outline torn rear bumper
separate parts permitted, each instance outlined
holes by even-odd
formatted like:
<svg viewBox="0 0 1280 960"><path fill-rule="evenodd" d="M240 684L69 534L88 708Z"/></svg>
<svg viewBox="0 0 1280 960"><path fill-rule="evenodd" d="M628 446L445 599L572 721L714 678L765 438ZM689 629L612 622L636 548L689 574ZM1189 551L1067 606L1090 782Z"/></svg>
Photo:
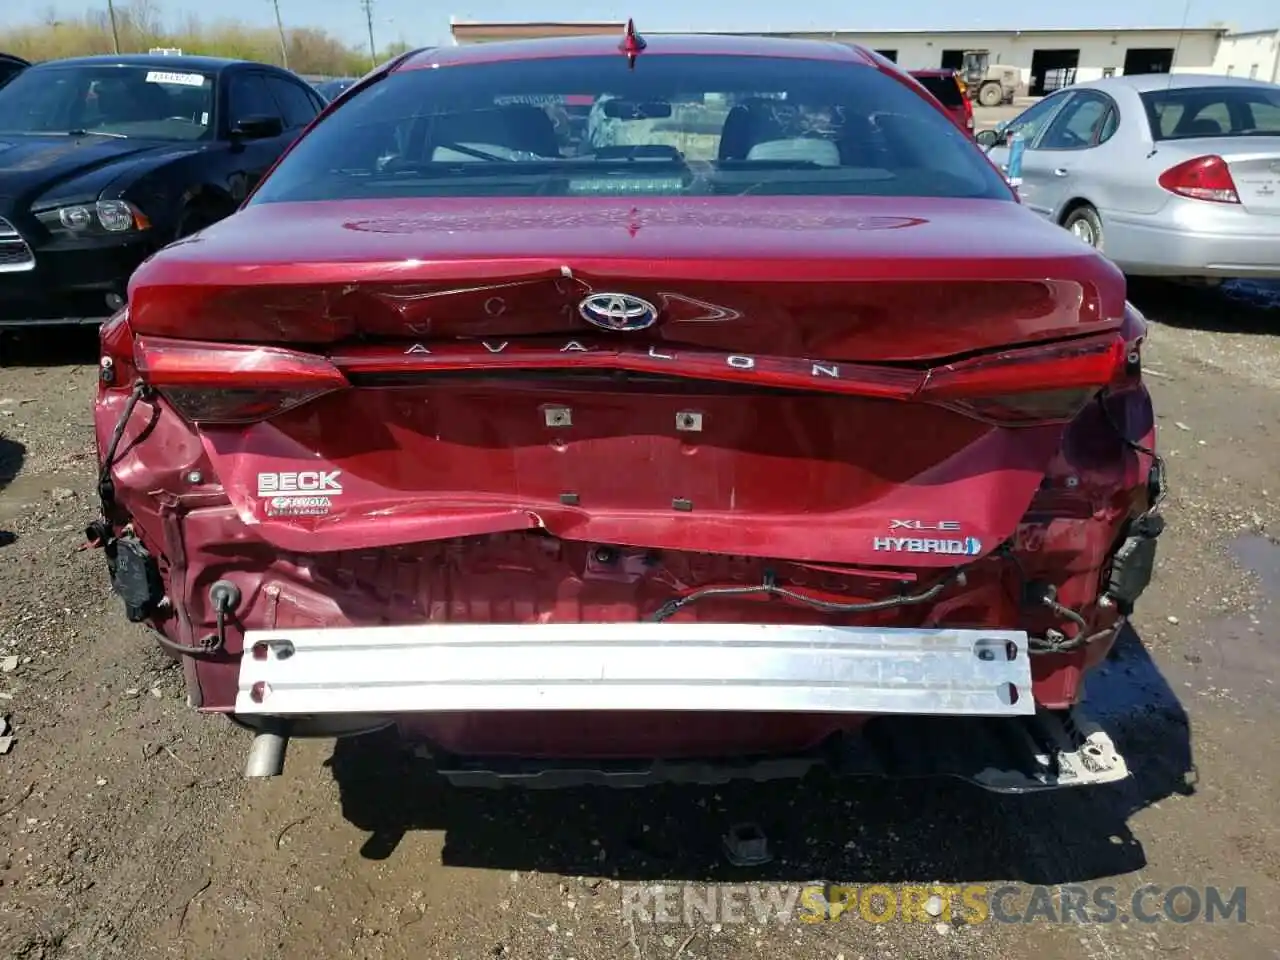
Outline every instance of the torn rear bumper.
<svg viewBox="0 0 1280 960"><path fill-rule="evenodd" d="M300 716L472 711L713 711L1015 717L1035 713L1026 634L1015 630L879 629L828 626L695 623L566 623L562 624L491 624L256 631L246 633L235 708L238 716Z"/></svg>
<svg viewBox="0 0 1280 960"><path fill-rule="evenodd" d="M1129 777L1128 765L1108 735L1076 708L1060 712L1041 711L1033 717L963 718L885 716L873 719L857 734L834 737L819 750L781 757L662 761L643 763L620 761L510 761L422 752L431 758L438 773L455 786L488 789L507 787L546 789L592 786L635 788L665 783L721 784L737 780L762 781L799 778L821 768L836 776L899 779L955 778L995 793L1020 794L1114 783Z"/></svg>

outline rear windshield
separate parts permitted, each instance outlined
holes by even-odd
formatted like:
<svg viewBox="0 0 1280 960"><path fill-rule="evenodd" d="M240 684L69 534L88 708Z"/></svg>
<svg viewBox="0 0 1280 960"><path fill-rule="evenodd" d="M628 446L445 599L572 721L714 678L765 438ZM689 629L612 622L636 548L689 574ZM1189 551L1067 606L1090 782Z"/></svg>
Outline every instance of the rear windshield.
<svg viewBox="0 0 1280 960"><path fill-rule="evenodd" d="M1142 95L1154 141L1234 136L1280 136L1280 87L1224 86L1174 89L1147 92Z"/></svg>
<svg viewBox="0 0 1280 960"><path fill-rule="evenodd" d="M300 141L262 185L251 203L421 196L864 195L1001 199L1014 202L1009 188L968 138L934 106L903 83L868 66L804 59L649 54L629 69L626 57L553 58L406 70L392 74L341 104Z"/></svg>
<svg viewBox="0 0 1280 960"><path fill-rule="evenodd" d="M927 90L945 106L950 107L958 107L963 105L963 97L954 76L923 75L915 77Z"/></svg>

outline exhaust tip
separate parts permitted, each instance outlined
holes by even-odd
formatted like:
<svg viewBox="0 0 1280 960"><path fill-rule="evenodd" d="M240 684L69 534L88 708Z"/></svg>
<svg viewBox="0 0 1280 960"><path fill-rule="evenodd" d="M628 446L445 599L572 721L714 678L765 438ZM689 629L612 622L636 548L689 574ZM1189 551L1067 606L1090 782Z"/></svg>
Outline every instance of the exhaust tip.
<svg viewBox="0 0 1280 960"><path fill-rule="evenodd" d="M279 776L283 771L286 752L289 740L286 724L280 723L270 728L265 728L256 734L250 748L244 774L246 778L255 779Z"/></svg>

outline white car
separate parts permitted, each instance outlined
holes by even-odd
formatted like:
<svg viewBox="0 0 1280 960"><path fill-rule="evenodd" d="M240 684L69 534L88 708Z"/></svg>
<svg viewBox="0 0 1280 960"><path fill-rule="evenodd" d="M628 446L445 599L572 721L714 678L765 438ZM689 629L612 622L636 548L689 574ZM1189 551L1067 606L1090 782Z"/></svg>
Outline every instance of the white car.
<svg viewBox="0 0 1280 960"><path fill-rule="evenodd" d="M1222 76L1152 74L1109 78L1071 86L1048 96L1005 125L977 136L995 163L1007 165L1009 137L1019 132L1025 141L1020 192L1025 204L1102 251L1129 275L1210 280L1280 278L1280 85Z"/></svg>

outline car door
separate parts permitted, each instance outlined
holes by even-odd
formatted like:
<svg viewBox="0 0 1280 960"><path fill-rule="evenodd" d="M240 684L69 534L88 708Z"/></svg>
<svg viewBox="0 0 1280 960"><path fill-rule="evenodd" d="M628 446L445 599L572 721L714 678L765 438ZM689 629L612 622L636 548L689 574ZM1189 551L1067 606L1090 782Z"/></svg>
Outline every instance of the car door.
<svg viewBox="0 0 1280 960"><path fill-rule="evenodd" d="M1110 133L1115 131L1114 104L1111 98L1100 92L1084 89L1077 92L1052 119L1040 135L1036 146L1037 164L1040 177L1032 196L1024 195L1025 202L1033 209L1056 222L1063 205L1075 196L1081 195L1082 188L1093 180L1100 149L1110 138Z"/></svg>
<svg viewBox="0 0 1280 960"><path fill-rule="evenodd" d="M267 84L279 107L290 142L298 136L323 108L323 101L311 88L284 75L272 74L267 77Z"/></svg>
<svg viewBox="0 0 1280 960"><path fill-rule="evenodd" d="M1047 97L997 129L1003 135L999 142L987 151L991 159L1002 172L1008 173L1009 150L1006 140L1016 134L1021 134L1026 145L1022 161L1022 185L1019 192L1024 202L1033 207L1032 199L1042 183L1049 174L1049 170L1035 157L1035 146L1042 132L1073 95L1075 91L1065 90Z"/></svg>
<svg viewBox="0 0 1280 960"><path fill-rule="evenodd" d="M229 137L239 123L250 118L273 117L279 119L284 130L279 136L235 141L232 154L232 167L229 186L232 197L238 205L256 185L297 133L289 131L281 110L268 85L268 76L263 70L235 70L226 79L226 129Z"/></svg>

